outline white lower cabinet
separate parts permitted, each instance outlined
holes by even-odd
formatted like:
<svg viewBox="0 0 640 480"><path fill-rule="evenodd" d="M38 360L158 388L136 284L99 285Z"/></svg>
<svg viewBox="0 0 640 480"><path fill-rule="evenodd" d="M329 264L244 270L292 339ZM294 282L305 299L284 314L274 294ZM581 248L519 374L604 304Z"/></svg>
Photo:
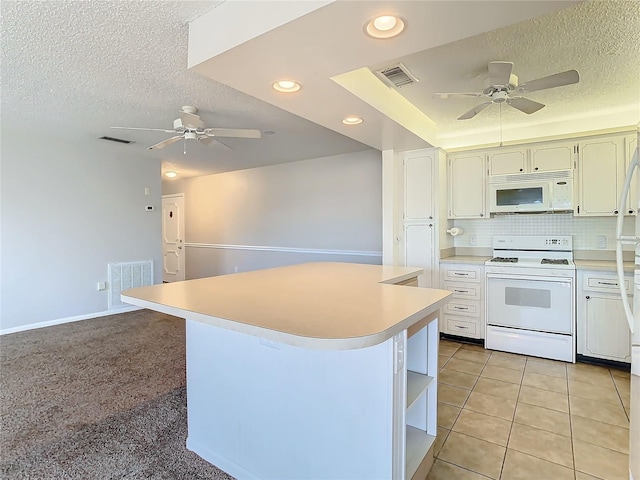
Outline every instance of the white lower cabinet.
<svg viewBox="0 0 640 480"><path fill-rule="evenodd" d="M578 335L577 348L577 353L583 356L629 363L631 362L631 344L630 333L619 292L619 281L617 275L613 272L591 271L579 271L578 281L577 310ZM632 296L633 275L625 275L625 287L628 293Z"/></svg>
<svg viewBox="0 0 640 480"><path fill-rule="evenodd" d="M453 292L453 299L444 307L441 325L441 332L463 337L480 339L484 337L484 266L479 264L472 264L441 262L440 266L441 276L441 288Z"/></svg>

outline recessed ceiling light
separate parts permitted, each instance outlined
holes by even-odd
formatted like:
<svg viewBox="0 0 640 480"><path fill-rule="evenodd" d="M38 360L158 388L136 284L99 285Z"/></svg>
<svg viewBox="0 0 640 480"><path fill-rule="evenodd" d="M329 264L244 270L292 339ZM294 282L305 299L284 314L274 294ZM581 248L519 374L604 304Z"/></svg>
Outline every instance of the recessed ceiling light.
<svg viewBox="0 0 640 480"><path fill-rule="evenodd" d="M363 119L357 116L346 116L342 121L343 124L348 125L357 125L363 123Z"/></svg>
<svg viewBox="0 0 640 480"><path fill-rule="evenodd" d="M301 89L301 85L298 82L290 80L281 80L272 84L272 87L277 91L285 93L291 93L299 91Z"/></svg>
<svg viewBox="0 0 640 480"><path fill-rule="evenodd" d="M372 19L366 24L365 29L367 34L374 38L381 39L386 39L391 38L399 34L404 30L405 24L403 20L399 17L391 15L382 15Z"/></svg>
<svg viewBox="0 0 640 480"><path fill-rule="evenodd" d="M165 174L165 176L171 178L175 178L177 175L178 174L174 171L167 171Z"/></svg>

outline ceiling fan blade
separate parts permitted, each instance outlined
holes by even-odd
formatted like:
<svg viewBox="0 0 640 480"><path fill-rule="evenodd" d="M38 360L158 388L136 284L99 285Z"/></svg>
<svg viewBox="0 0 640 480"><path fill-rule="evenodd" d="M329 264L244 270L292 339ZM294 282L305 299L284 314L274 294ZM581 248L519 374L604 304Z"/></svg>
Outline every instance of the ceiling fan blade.
<svg viewBox="0 0 640 480"><path fill-rule="evenodd" d="M507 99L507 103L511 106L527 114L531 114L536 112L546 106L545 105L522 97L515 97Z"/></svg>
<svg viewBox="0 0 640 480"><path fill-rule="evenodd" d="M563 86L578 83L580 78L577 70L571 70L564 72L555 74L545 77L527 82L522 84L517 87L517 92L531 92Z"/></svg>
<svg viewBox="0 0 640 480"><path fill-rule="evenodd" d="M432 96L437 97L444 99L447 99L451 97L474 97L476 98L482 96L482 93L481 93L459 92L461 93L436 93Z"/></svg>
<svg viewBox="0 0 640 480"><path fill-rule="evenodd" d="M488 101L480 104L476 106L475 107L459 117L458 116L458 120L464 120L472 118L488 106L493 103L492 101Z"/></svg>
<svg viewBox="0 0 640 480"><path fill-rule="evenodd" d="M211 137L255 138L261 138L261 134L260 130L252 129L237 129L215 128L207 128L203 130L204 134Z"/></svg>
<svg viewBox="0 0 640 480"><path fill-rule="evenodd" d="M180 112L180 118L183 126L190 128L200 129L204 129L205 125L198 115L193 114L185 112Z"/></svg>
<svg viewBox="0 0 640 480"><path fill-rule="evenodd" d="M184 137L181 135L177 136L175 136L163 141L149 147L147 148L150 149L158 149L163 148L182 139Z"/></svg>
<svg viewBox="0 0 640 480"><path fill-rule="evenodd" d="M511 75L513 67L513 63L511 62L494 61L489 63L488 66L489 73L490 85L508 85Z"/></svg>
<svg viewBox="0 0 640 480"><path fill-rule="evenodd" d="M209 137L205 135L198 135L197 140L201 143L205 145L208 145L210 144L215 140L211 137Z"/></svg>
<svg viewBox="0 0 640 480"><path fill-rule="evenodd" d="M148 131L155 131L167 133L175 133L175 130L159 129L150 128L130 127L123 127L118 126L114 127L109 128L116 129L137 130Z"/></svg>

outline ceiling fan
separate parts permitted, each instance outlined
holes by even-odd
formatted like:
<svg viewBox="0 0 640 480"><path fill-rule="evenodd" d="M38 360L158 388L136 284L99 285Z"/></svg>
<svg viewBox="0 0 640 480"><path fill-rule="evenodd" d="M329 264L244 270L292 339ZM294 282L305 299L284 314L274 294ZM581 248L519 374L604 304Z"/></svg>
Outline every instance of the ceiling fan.
<svg viewBox="0 0 640 480"><path fill-rule="evenodd" d="M165 129L130 127L110 127L116 129L154 131L177 134L176 135L163 141L148 147L148 149L160 149L178 141L184 139L185 143L185 148L184 152L186 155L186 140L197 140L204 145L208 145L215 142L229 149L231 148L219 141L216 137L239 138L261 138L261 130L249 129L208 128L196 113L198 112L198 108L191 106L183 106L179 113L179 117L173 122L173 129Z"/></svg>
<svg viewBox="0 0 640 480"><path fill-rule="evenodd" d="M452 97L484 97L489 100L479 104L459 117L458 120L464 120L472 118L488 106L494 103L500 104L505 102L509 105L527 114L532 114L543 108L545 105L520 96L513 96L522 93L527 93L578 83L579 75L575 69L555 74L520 84L518 82L518 77L512 73L513 62L494 61L488 64L489 76L486 82L486 87L482 92L472 93L437 93L433 95L445 99Z"/></svg>

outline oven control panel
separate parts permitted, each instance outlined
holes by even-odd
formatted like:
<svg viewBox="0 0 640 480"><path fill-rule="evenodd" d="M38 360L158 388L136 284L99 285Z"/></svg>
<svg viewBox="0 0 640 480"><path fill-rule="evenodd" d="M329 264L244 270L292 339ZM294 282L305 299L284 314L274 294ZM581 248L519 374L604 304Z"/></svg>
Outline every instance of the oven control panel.
<svg viewBox="0 0 640 480"><path fill-rule="evenodd" d="M549 237L545 239L545 246L549 247L552 246L569 247L570 243L569 241L570 240L565 237Z"/></svg>

